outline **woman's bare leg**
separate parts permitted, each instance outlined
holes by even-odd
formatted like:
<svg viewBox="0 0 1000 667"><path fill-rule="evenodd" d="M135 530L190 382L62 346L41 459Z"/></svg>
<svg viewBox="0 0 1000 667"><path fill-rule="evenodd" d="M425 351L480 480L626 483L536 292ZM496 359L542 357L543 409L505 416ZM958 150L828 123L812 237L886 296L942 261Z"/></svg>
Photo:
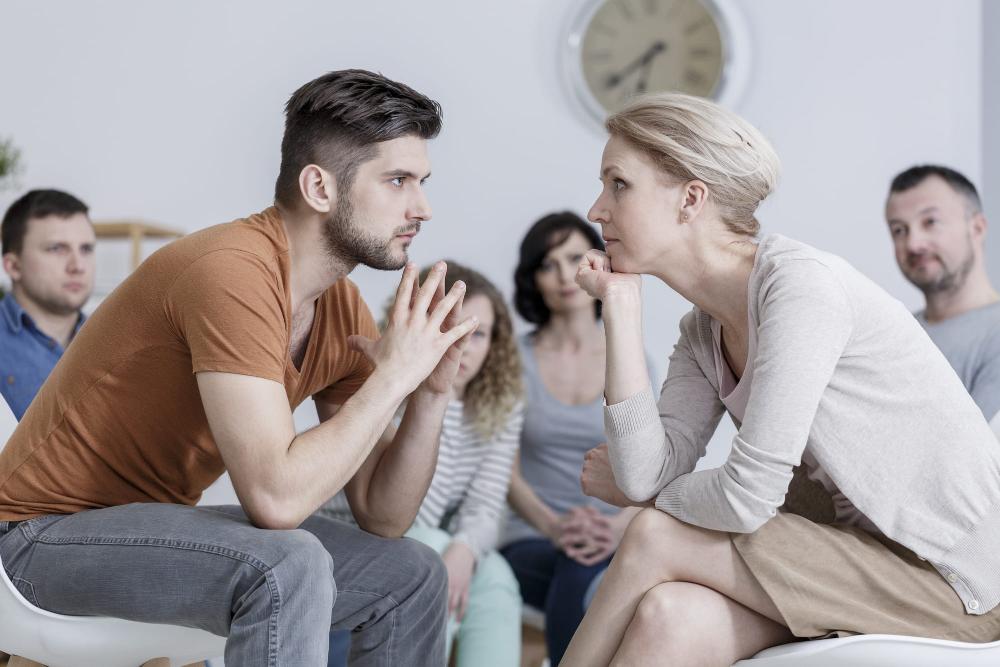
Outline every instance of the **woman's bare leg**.
<svg viewBox="0 0 1000 667"><path fill-rule="evenodd" d="M787 628L704 586L681 582L671 582L654 586L642 599L611 664L634 667L669 665L728 667L738 660L748 657L769 646L790 641L794 638Z"/></svg>
<svg viewBox="0 0 1000 667"><path fill-rule="evenodd" d="M645 509L633 519L588 611L564 656L564 664L579 667L608 665L616 654L643 598L654 587L667 582L683 582L697 584L713 590L776 624L784 624L781 615L733 546L727 534L691 526L655 509ZM664 626L671 622L665 618Z"/></svg>

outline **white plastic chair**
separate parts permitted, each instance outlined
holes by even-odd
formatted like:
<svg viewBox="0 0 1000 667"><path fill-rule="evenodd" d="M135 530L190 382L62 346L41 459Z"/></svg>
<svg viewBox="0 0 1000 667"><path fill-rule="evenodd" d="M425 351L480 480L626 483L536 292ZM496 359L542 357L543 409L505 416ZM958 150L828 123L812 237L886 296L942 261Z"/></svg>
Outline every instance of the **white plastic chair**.
<svg viewBox="0 0 1000 667"><path fill-rule="evenodd" d="M143 623L111 618L59 615L37 608L21 595L11 582L0 559L0 647L0 651L52 667L135 667L157 658L167 658L171 667L178 667L223 655L226 638L201 630L177 626ZM17 423L5 401L0 397L0 443L6 444Z"/></svg>
<svg viewBox="0 0 1000 667"><path fill-rule="evenodd" d="M739 661L732 667L942 667L949 666L974 667L997 667L1000 663L1000 641L989 643L968 643L904 636L871 634L800 642L773 647L760 652L752 658Z"/></svg>

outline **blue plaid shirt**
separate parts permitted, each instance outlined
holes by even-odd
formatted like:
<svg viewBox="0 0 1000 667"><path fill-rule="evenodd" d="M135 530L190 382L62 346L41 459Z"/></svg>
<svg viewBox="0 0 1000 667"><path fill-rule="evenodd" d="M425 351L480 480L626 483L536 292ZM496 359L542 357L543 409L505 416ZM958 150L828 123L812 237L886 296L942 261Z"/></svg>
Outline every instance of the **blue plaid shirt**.
<svg viewBox="0 0 1000 667"><path fill-rule="evenodd" d="M64 352L64 348L56 341L41 331L14 298L12 293L8 293L0 302L0 392L18 420L22 418L30 403ZM74 337L85 320L85 316L81 313L73 332Z"/></svg>

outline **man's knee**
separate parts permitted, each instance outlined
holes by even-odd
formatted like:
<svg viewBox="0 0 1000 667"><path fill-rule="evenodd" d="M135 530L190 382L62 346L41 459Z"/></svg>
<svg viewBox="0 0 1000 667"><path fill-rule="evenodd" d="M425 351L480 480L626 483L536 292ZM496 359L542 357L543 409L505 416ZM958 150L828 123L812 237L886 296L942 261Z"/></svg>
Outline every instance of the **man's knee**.
<svg viewBox="0 0 1000 667"><path fill-rule="evenodd" d="M448 582L447 571L440 555L432 548L414 539L402 538L396 545L398 560L410 570L407 574L420 584L419 588L426 596L446 598Z"/></svg>
<svg viewBox="0 0 1000 667"><path fill-rule="evenodd" d="M329 552L318 538L308 531L297 529L284 531L273 531L274 548L279 555L278 561L272 564L271 569L286 587L296 588L305 586L321 594L329 591L331 609L336 593L334 581L334 562Z"/></svg>

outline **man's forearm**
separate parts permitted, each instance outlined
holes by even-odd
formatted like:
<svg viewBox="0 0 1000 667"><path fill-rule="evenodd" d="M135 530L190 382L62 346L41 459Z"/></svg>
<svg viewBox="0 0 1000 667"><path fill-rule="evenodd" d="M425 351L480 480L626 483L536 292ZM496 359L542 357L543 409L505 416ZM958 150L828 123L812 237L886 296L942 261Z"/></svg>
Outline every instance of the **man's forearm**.
<svg viewBox="0 0 1000 667"><path fill-rule="evenodd" d="M289 445L283 456L269 467L268 478L264 485L264 511L279 516L281 527L293 528L343 488L363 464L388 426L403 397L403 392L390 380L376 372L341 408L337 413L317 426L296 436Z"/></svg>
<svg viewBox="0 0 1000 667"><path fill-rule="evenodd" d="M442 423L449 399L448 395L434 393L420 387L410 397L400 425L390 446L382 455L367 487L366 520L382 527L383 531L402 533L410 527L426 494L435 470Z"/></svg>

